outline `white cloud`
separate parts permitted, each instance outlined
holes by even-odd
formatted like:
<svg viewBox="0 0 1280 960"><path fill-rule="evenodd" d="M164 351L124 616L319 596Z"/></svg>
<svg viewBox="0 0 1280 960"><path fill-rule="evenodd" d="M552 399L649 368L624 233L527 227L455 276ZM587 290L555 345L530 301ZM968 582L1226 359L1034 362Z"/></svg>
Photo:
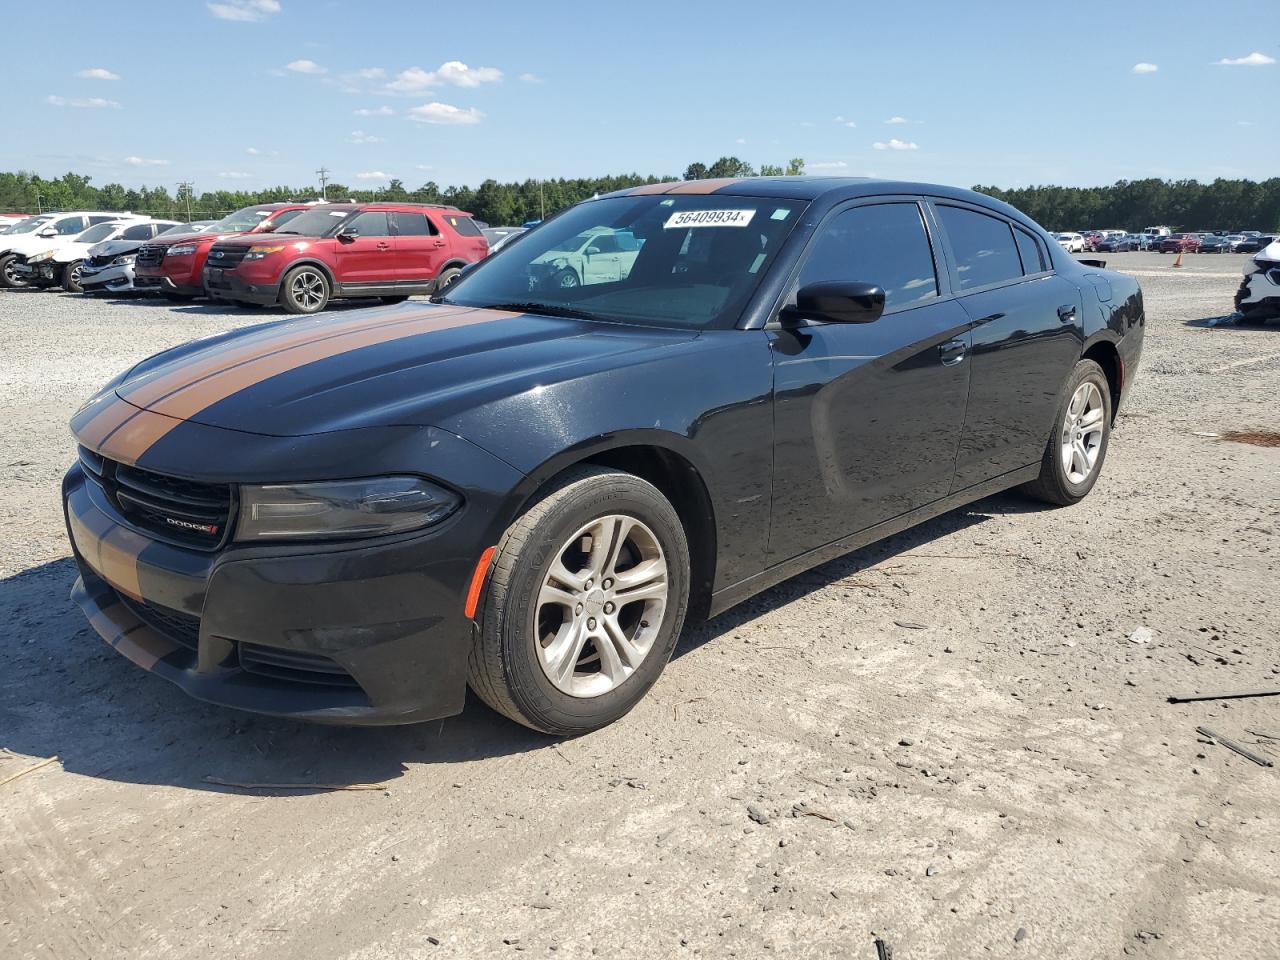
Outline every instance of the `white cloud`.
<svg viewBox="0 0 1280 960"><path fill-rule="evenodd" d="M53 106L94 109L119 109L122 105L114 100L97 97L81 98L68 98L56 95L49 95L45 101Z"/></svg>
<svg viewBox="0 0 1280 960"><path fill-rule="evenodd" d="M848 168L848 163L841 160L831 161L817 162L806 165L808 170L840 170Z"/></svg>
<svg viewBox="0 0 1280 960"><path fill-rule="evenodd" d="M310 59L300 59L291 62L286 65L286 69L293 72L310 75L317 75L326 73L328 70Z"/></svg>
<svg viewBox="0 0 1280 960"><path fill-rule="evenodd" d="M836 116L833 121L834 122L850 128L856 128L857 124L853 121L843 116Z"/></svg>
<svg viewBox="0 0 1280 960"><path fill-rule="evenodd" d="M744 145L748 142L744 137L739 137L735 139L735 143L739 145Z"/></svg>
<svg viewBox="0 0 1280 960"><path fill-rule="evenodd" d="M521 82L535 84L544 83L543 78L533 73L526 72L519 75L519 79Z"/></svg>
<svg viewBox="0 0 1280 960"><path fill-rule="evenodd" d="M363 117L386 116L394 115L394 110L387 106L381 106L376 108L361 108L353 111L354 115Z"/></svg>
<svg viewBox="0 0 1280 960"><path fill-rule="evenodd" d="M1132 68L1133 74L1149 74L1157 72L1159 68L1156 64L1145 62L1138 62Z"/></svg>
<svg viewBox="0 0 1280 960"><path fill-rule="evenodd" d="M262 154L262 151L258 148L252 146L247 148L245 152L249 155L254 156L258 156Z"/></svg>
<svg viewBox="0 0 1280 960"><path fill-rule="evenodd" d="M433 165L420 163L415 165L416 169L424 171L429 171L434 169Z"/></svg>
<svg viewBox="0 0 1280 960"><path fill-rule="evenodd" d="M381 171L367 171L360 172L355 175L357 179L364 180L389 180L393 178L390 175Z"/></svg>
<svg viewBox="0 0 1280 960"><path fill-rule="evenodd" d="M124 157L123 162L131 166L138 167L167 166L170 161L159 159L152 159L135 156Z"/></svg>
<svg viewBox="0 0 1280 960"><path fill-rule="evenodd" d="M378 67L366 68L356 71L356 76L363 79L370 80L378 80L385 79L386 75L386 71L382 68Z"/></svg>
<svg viewBox="0 0 1280 960"><path fill-rule="evenodd" d="M902 125L909 124L911 121L901 116L894 116L885 120L884 123L890 125Z"/></svg>
<svg viewBox="0 0 1280 960"><path fill-rule="evenodd" d="M908 151L914 151L920 149L915 142L903 141L896 138L892 138L886 142L878 141L873 144L873 148L877 150Z"/></svg>
<svg viewBox="0 0 1280 960"><path fill-rule="evenodd" d="M279 0L225 0L225 2L207 2L207 7L216 18L230 21L245 22L256 22L280 11L281 7Z"/></svg>
<svg viewBox="0 0 1280 960"><path fill-rule="evenodd" d="M417 107L413 107L408 112L413 119L425 123L455 125L474 125L480 122L484 114L474 108L464 109L448 104L437 102L430 102Z"/></svg>
<svg viewBox="0 0 1280 960"><path fill-rule="evenodd" d="M78 72L76 76L86 79L93 79L109 81L117 81L121 79L119 75L107 69L99 67L87 68Z"/></svg>
<svg viewBox="0 0 1280 960"><path fill-rule="evenodd" d="M1276 64L1276 59L1259 52L1253 52L1243 57L1235 58L1225 58L1217 61L1217 65L1236 66L1258 66Z"/></svg>
<svg viewBox="0 0 1280 960"><path fill-rule="evenodd" d="M472 68L459 61L450 61L443 64L435 71L428 71L416 66L407 69L398 74L395 80L385 86L388 91L403 94L411 94L444 84L448 84L461 87L476 87L485 83L500 82L504 74L496 68L490 67Z"/></svg>
<svg viewBox="0 0 1280 960"><path fill-rule="evenodd" d="M217 174L218 178L231 179L246 179L252 177L251 173L239 171L225 171Z"/></svg>
<svg viewBox="0 0 1280 960"><path fill-rule="evenodd" d="M383 142L383 138L368 134L361 130L356 130L351 132L348 142L358 144L371 144Z"/></svg>

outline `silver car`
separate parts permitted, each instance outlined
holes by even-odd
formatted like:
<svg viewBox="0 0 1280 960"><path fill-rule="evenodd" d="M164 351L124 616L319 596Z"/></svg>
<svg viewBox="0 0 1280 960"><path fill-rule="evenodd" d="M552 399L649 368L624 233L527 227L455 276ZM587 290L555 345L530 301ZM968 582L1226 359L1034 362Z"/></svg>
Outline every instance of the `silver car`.
<svg viewBox="0 0 1280 960"><path fill-rule="evenodd" d="M134 291L135 261L137 250L145 243L154 238L141 228L150 227L159 229L153 236L163 236L167 234L203 232L216 221L208 220L184 224L154 221L132 228L118 239L105 241L91 248L82 264L78 277L81 290L86 293L125 293Z"/></svg>

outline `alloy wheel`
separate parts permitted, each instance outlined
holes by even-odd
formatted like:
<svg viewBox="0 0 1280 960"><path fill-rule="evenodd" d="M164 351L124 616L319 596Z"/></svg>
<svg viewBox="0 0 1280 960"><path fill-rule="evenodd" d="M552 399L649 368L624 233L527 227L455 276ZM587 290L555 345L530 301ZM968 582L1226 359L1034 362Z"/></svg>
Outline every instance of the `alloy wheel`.
<svg viewBox="0 0 1280 960"><path fill-rule="evenodd" d="M609 515L587 523L571 536L554 556L537 598L535 622L538 660L546 676L557 689L576 698L598 697L615 689L635 672L652 648L663 623L670 589L668 563L657 537L647 525L631 516Z"/></svg>
<svg viewBox="0 0 1280 960"><path fill-rule="evenodd" d="M1086 380L1078 386L1072 396L1065 413L1060 446L1063 469L1069 481L1074 484L1084 483L1091 475L1097 464L1102 445L1104 430L1105 408L1101 392L1095 383Z"/></svg>
<svg viewBox="0 0 1280 960"><path fill-rule="evenodd" d="M290 296L299 307L309 311L315 309L323 303L325 292L325 279L319 274L312 271L302 271L294 276L290 286Z"/></svg>

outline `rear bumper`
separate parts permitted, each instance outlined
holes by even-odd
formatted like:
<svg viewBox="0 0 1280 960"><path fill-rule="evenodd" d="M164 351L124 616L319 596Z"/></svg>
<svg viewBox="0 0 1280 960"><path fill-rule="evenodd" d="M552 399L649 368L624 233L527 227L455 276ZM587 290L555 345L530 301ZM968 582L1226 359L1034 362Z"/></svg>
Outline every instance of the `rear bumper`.
<svg viewBox="0 0 1280 960"><path fill-rule="evenodd" d="M483 513L463 511L428 532L354 544L234 545L212 553L169 543L135 529L115 507L106 491L76 464L62 482L65 519L80 575L71 594L101 638L129 659L203 701L257 713L331 723L362 725L410 723L457 714L463 707L473 625L463 612L471 570L486 538Z"/></svg>
<svg viewBox="0 0 1280 960"><path fill-rule="evenodd" d="M234 271L226 271L207 267L204 271L204 287L207 295L216 299L227 299L247 302L263 305L271 305L278 302L280 286L279 282L251 283L242 278Z"/></svg>

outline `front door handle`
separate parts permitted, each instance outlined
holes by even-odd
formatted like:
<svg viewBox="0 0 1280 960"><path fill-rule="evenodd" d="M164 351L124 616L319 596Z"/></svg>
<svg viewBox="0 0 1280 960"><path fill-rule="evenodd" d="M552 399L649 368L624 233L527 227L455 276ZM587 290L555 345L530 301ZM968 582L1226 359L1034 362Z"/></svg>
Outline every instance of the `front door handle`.
<svg viewBox="0 0 1280 960"><path fill-rule="evenodd" d="M960 363L964 359L967 347L966 341L959 339L954 339L940 345L938 349L941 363L946 366L951 366Z"/></svg>
<svg viewBox="0 0 1280 960"><path fill-rule="evenodd" d="M1073 321L1076 316L1077 308L1075 304L1069 304L1058 307L1057 312L1059 320L1064 323Z"/></svg>
<svg viewBox="0 0 1280 960"><path fill-rule="evenodd" d="M379 242L376 246L378 250L386 250L390 249L389 243L385 242Z"/></svg>
<svg viewBox="0 0 1280 960"><path fill-rule="evenodd" d="M442 248L446 246L446 242L442 239L438 239L433 242L433 246L438 248Z"/></svg>

